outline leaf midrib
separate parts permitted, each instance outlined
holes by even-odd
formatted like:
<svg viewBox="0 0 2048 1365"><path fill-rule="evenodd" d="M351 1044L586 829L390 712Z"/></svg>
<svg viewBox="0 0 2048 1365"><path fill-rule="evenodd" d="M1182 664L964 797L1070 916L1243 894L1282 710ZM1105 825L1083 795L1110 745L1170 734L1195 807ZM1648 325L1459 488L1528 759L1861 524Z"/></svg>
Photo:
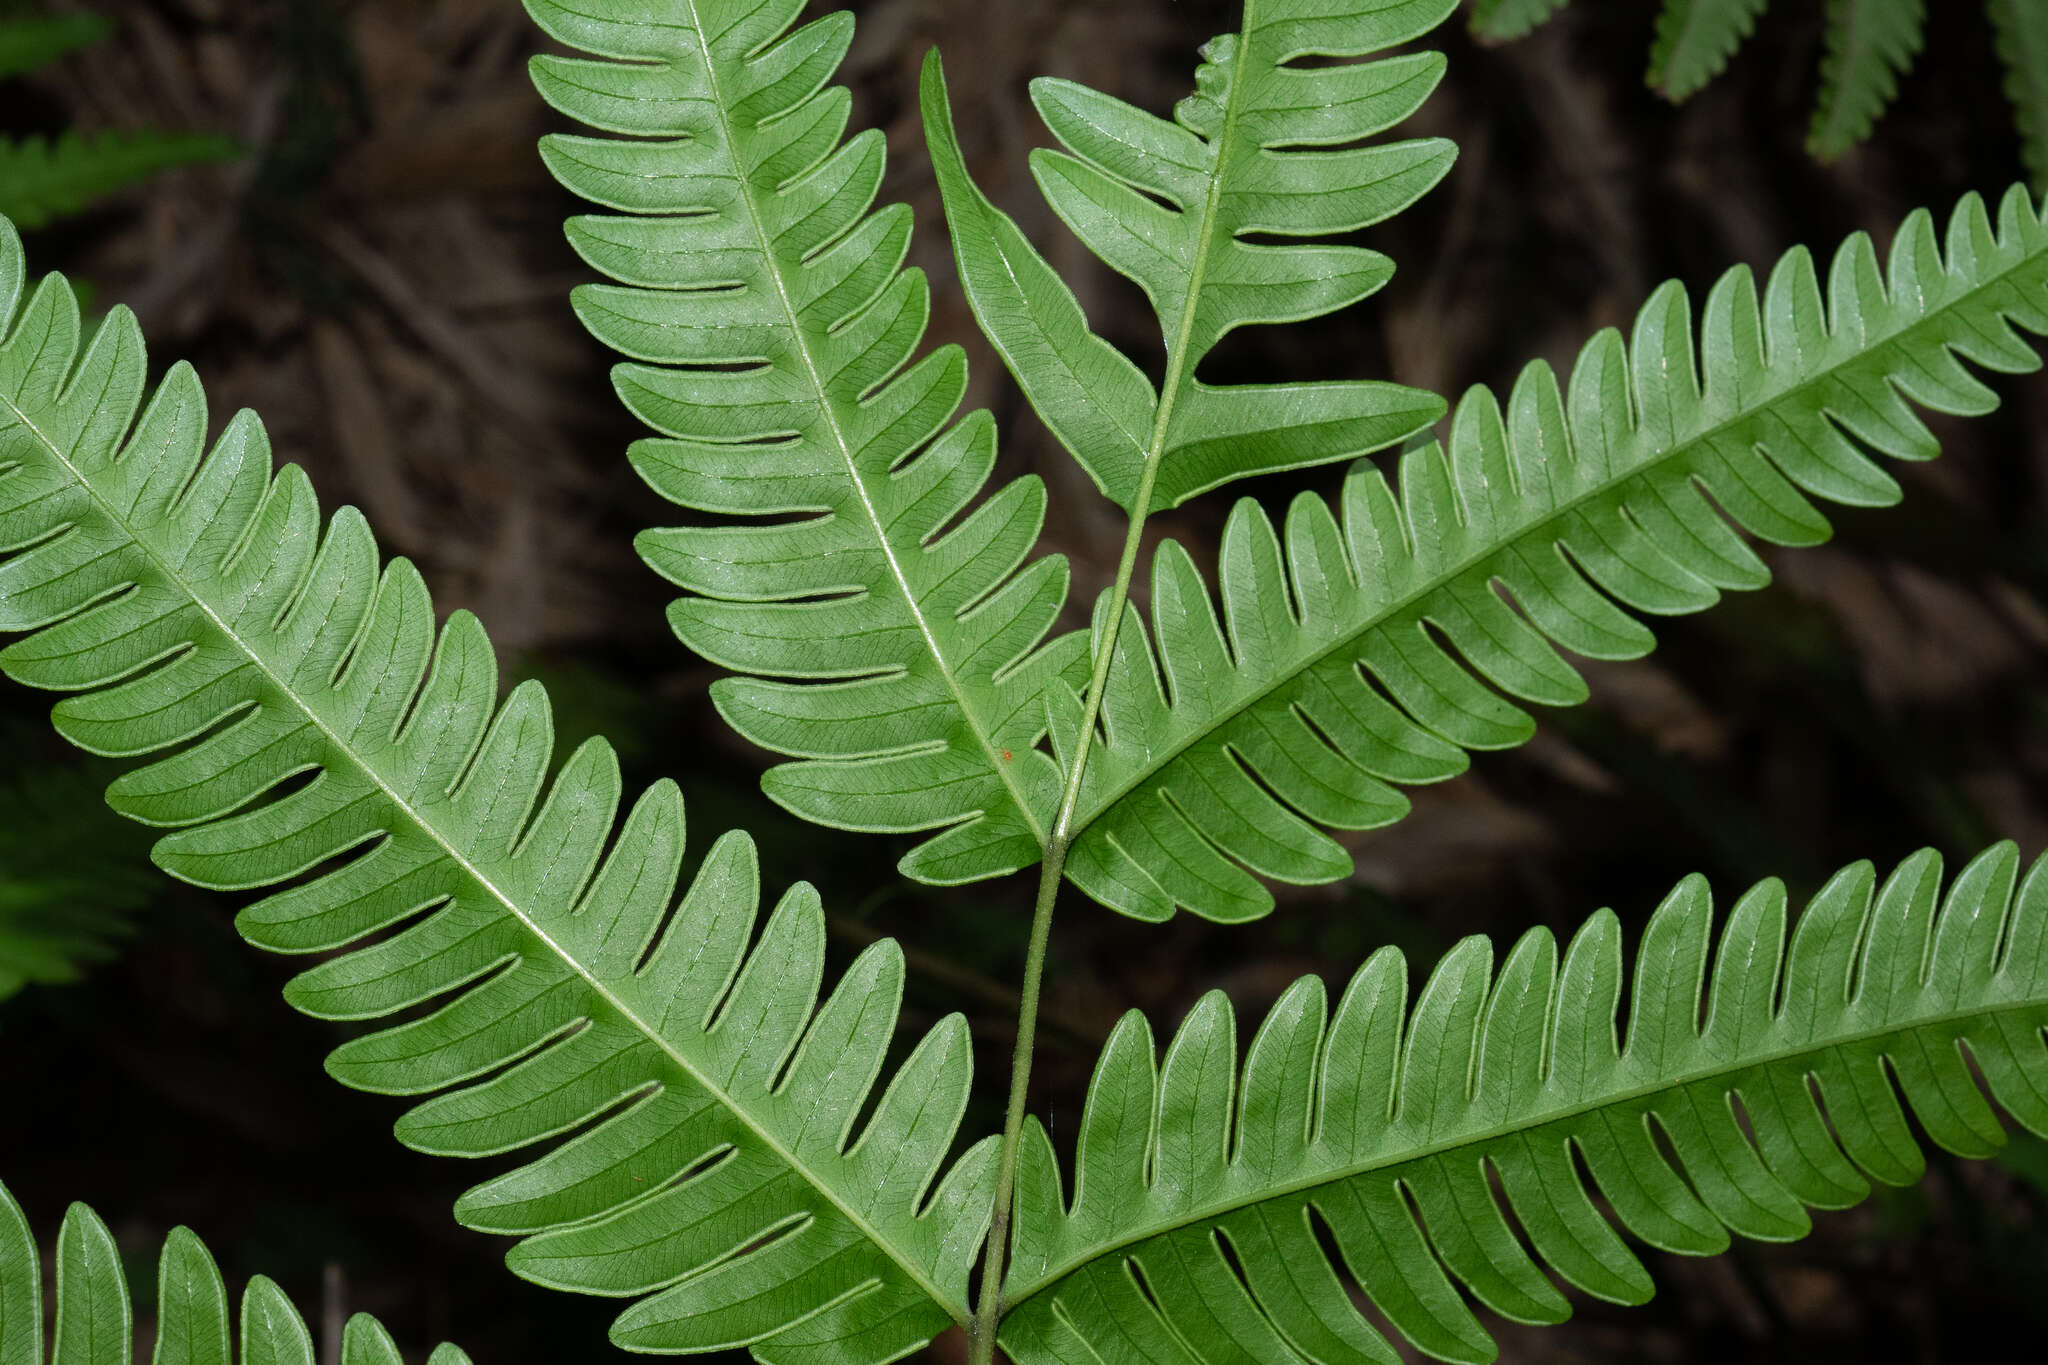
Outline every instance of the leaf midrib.
<svg viewBox="0 0 2048 1365"><path fill-rule="evenodd" d="M1162 757L1111 788L1108 795L1093 806L1076 830L1076 837L1187 752L1355 642L1420 605L1477 566L1540 535L1543 529L1598 499L1750 421L1780 403L1829 380L1848 367L1900 342L1922 327L1929 326L2037 260L2040 251L2022 250L2011 266L1981 280L1935 311L1927 312L1875 344L1851 350L1844 359L1747 406L1733 416L1677 443L1609 480L1556 505L1536 519L1426 579L1422 585L1377 611L1364 623L1338 635L1253 691L1245 700L1160 750ZM1361 567L1350 563L1348 544L1345 563L1355 575ZM1461 515L1466 513L1461 493L1455 491ZM1233 658L1232 672L1241 672L1243 663ZM1403 529L1414 539L1403 510ZM1176 707L1187 699L1175 697Z"/></svg>
<svg viewBox="0 0 2048 1365"><path fill-rule="evenodd" d="M971 702L953 664L940 643L874 505L811 348L810 341L786 287L772 240L755 202L755 185L739 160L734 127L705 31L699 0L683 0L689 12L689 31L702 57L720 133L735 177L744 187L738 199L743 204L775 292L816 399L819 412L846 467L848 477L905 606L984 757L986 767L1003 784L1043 852L1050 839L1015 777ZM841 141L828 156L835 154L848 143ZM882 289L902 273L899 268Z"/></svg>
<svg viewBox="0 0 2048 1365"><path fill-rule="evenodd" d="M2035 998L2004 1001L1862 1029L1819 1043L1799 1046L1706 1067L1693 1072L1615 1092L1599 1100L1570 1105L1404 1151L1298 1176L1258 1191L1218 1200L1200 1209L1146 1223L1044 1272L1005 1297L1006 1312L1090 1263L1155 1236L1214 1219L1237 1210L1378 1171L1406 1165L1603 1110L1623 1106L1643 1098L1807 1056L1815 1056L1899 1034L1918 1033L1982 1016L2041 1009L2048 1004L2048 993ZM1320 1137L1309 1142L1307 1150L1313 1154ZM1625 1051L1617 1059L1626 1063Z"/></svg>
<svg viewBox="0 0 2048 1365"><path fill-rule="evenodd" d="M650 1022L643 1019L575 956L545 930L464 853L438 825L388 783L376 768L328 724L323 716L271 667L259 651L222 617L176 566L105 498L66 453L6 391L0 389L0 403L55 458L105 515L128 536L205 616L222 635L236 645L265 679L302 711L338 753L347 756L404 816L426 833L458 867L584 982L597 996L656 1045L674 1064L718 1101L794 1171L800 1174L887 1255L959 1324L970 1320L965 1308L942 1291L915 1260L903 1252L765 1126L706 1070L696 1065Z"/></svg>
<svg viewBox="0 0 2048 1365"><path fill-rule="evenodd" d="M1200 359L1188 356L1217 231L1223 184L1230 164L1227 154L1237 127L1245 81L1242 68L1231 74L1223 125L1214 141L1204 139L1213 156L1201 214L1197 251L1189 270L1177 328L1165 340L1168 368L1158 398L1153 430L1130 511L1130 520L1102 631L1093 644L1096 656L1078 737L1080 741L1054 830L1060 842L1061 867L1054 875L1064 872L1065 850L1078 840L1101 812L1076 820L1090 762L1098 746L1095 736L1104 705L1136 561L1167 446L1180 389ZM1242 62L1251 45L1248 37L1255 26L1256 0L1244 0L1238 61Z"/></svg>

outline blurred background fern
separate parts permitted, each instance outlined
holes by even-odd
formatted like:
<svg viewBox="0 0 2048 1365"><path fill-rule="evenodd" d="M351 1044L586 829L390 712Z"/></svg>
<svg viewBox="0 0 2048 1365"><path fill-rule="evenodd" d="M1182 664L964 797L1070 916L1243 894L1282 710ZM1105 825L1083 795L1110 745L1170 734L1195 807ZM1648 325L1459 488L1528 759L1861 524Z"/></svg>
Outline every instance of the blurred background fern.
<svg viewBox="0 0 2048 1365"><path fill-rule="evenodd" d="M51 759L21 761L41 745L41 734L11 715L0 720L0 748L15 759L0 785L0 1002L30 984L61 984L77 981L89 966L110 959L134 929L133 917L161 892L160 880L147 860L148 834L107 809L104 788L117 771L111 764L70 764Z"/></svg>
<svg viewBox="0 0 2048 1365"><path fill-rule="evenodd" d="M113 771L108 765L82 764L44 741L45 726L20 697L9 696L0 710L0 748L10 759L0 778L0 1001L28 986L75 983L89 966L109 960L133 929L133 916L162 891L146 859L149 839L107 810L102 792ZM78 78L66 59L115 40L114 21L93 9L46 12L18 5L0 5L0 212L30 230L87 212L167 171L239 157L241 144L220 134L164 131L151 126L30 132L47 119L19 87L39 77L46 92Z"/></svg>
<svg viewBox="0 0 2048 1365"><path fill-rule="evenodd" d="M54 219L86 211L108 197L174 168L232 159L241 152L234 140L211 133L171 132L145 127L84 134L68 130L55 134L0 135L0 211L26 230L43 227ZM0 80L38 73L78 50L106 41L113 31L108 19L87 10L49 15L0 12Z"/></svg>
<svg viewBox="0 0 2048 1365"><path fill-rule="evenodd" d="M1825 0L1817 95L1808 126L1807 147L1814 157L1832 161L1871 136L1875 125L1898 96L1900 81L1923 52L1930 14L1927 0ZM1645 81L1672 102L1684 101L1717 77L1754 32L1771 0L1661 0ZM2037 193L2048 190L2048 5L2036 0L1983 0L1983 13L1992 28L2026 170ZM1472 32L1482 40L1505 41L1523 37L1564 9L1569 0L1468 0ZM1933 15L1936 22L1952 26L1971 0L1940 0ZM1823 0L1800 0L1818 11Z"/></svg>

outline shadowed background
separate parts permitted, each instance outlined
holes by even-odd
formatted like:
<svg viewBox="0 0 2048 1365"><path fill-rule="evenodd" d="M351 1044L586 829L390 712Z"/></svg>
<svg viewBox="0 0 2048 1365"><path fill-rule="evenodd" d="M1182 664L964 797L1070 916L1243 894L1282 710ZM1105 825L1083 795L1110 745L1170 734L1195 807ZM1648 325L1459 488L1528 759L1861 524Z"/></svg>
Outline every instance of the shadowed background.
<svg viewBox="0 0 2048 1365"><path fill-rule="evenodd" d="M544 175L533 141L554 126L523 71L537 36L513 0L99 0L116 37L0 94L0 132L178 127L230 134L248 155L160 180L88 215L29 234L32 267L62 269L139 312L159 369L181 356L199 366L221 421L244 404L263 413L281 456L307 465L328 505L361 504L388 550L417 560L443 609L477 610L502 650L505 673L549 682L568 742L605 732L634 776L682 781L698 850L734 824L757 834L771 893L800 878L824 889L840 963L881 933L910 950L906 1037L962 1008L981 1043L973 1134L997 1127L1031 879L936 892L895 876L901 845L798 827L758 796L750 777L768 761L721 726L706 698L714 674L666 634L663 586L633 558L630 535L668 516L621 458L637 430L608 391L605 353L574 324L565 295L586 275L559 232L576 204ZM1352 838L1358 873L1342 885L1284 892L1274 917L1252 928L1143 927L1070 897L1058 920L1032 1103L1066 1149L1097 1043L1125 1006L1145 1009L1162 1038L1204 990L1226 990L1243 1029L1301 972L1341 982L1374 946L1393 941L1423 967L1464 933L1570 928L1601 904L1635 927L1683 873L1706 871L1723 901L1764 874L1809 892L1840 863L1933 845L1957 860L1999 837L2048 846L2048 380L1996 381L2008 405L1989 420L1939 423L1944 459L1902 470L1903 508L1838 512L1831 546L1767 556L1778 583L1659 629L1659 652L1638 664L1590 665L1591 704L1542 717L1538 740L1415 796L1404 823ZM47 1235L70 1198L94 1202L134 1257L129 1278L146 1301L162 1231L186 1221L212 1244L233 1284L263 1270L332 1324L359 1308L380 1314L412 1358L449 1336L485 1365L598 1359L608 1306L530 1288L502 1271L502 1243L459 1229L449 1206L485 1170L407 1153L388 1137L402 1103L339 1091L319 1061L349 1030L299 1018L277 996L294 965L242 946L227 901L144 879L147 840L99 807L95 778L47 729L40 697L1 692L0 893L133 924L78 984L31 986L0 1004L0 1172ZM1721 80L1676 110L1642 86L1651 6L1584 2L1527 41L1486 49L1447 25L1450 77L1412 127L1460 143L1458 167L1419 208L1364 236L1402 267L1383 294L1331 320L1238 334L1217 361L1241 377L1388 377L1451 395L1478 381L1504 388L1532 356L1566 367L1582 341L1674 275L1700 295L1723 267L1837 239L2020 177L2018 150L1985 25L1940 23L1873 144L1826 168L1802 153L1822 6L1781 4ZM1701 1262L1649 1254L1660 1297L1644 1310L1589 1303L1561 1329L1496 1328L1509 1361L1944 1361L1986 1337L2048 1326L2048 1148L1972 1167L1933 1153L1926 1183L1818 1220L1812 1239ZM915 114L915 67L930 43L945 47L970 164L1074 282L1099 330L1141 355L1158 342L1142 297L1065 235L1029 185L1024 155L1045 139L1024 93L1032 74L1068 75L1163 112L1187 90L1199 42L1235 21L1224 0L872 0L846 68L857 124L885 127L893 157L883 196L913 202L936 299L932 341L962 341L1004 432L1006 469L1040 471L1055 490L1048 546L1071 557L1081 603L1112 577L1121 525L1030 415L974 330L954 278ZM1159 521L1209 562L1229 501L1214 497ZM1251 486L1272 507L1329 471Z"/></svg>

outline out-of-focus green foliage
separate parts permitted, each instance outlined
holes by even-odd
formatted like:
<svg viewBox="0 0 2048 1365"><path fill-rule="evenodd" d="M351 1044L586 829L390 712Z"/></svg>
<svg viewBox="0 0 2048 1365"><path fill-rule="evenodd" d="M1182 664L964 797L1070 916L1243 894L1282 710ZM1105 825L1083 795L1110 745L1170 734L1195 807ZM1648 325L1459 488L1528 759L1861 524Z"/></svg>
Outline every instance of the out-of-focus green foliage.
<svg viewBox="0 0 2048 1365"><path fill-rule="evenodd" d="M1897 95L1899 81L1920 55L1930 15L1927 0L1827 0L1819 89L1808 132L1808 148L1818 159L1832 160L1868 138ZM1771 0L1663 0L1656 22L1647 75L1648 84L1673 101L1686 100L1720 74L1765 13ZM2037 192L2048 193L2048 7L2037 0L1983 0L2007 74L2006 83L2027 166ZM1502 41L1521 37L1564 9L1569 0L1468 0L1470 24L1480 37ZM1970 0L1944 0L1930 16L1938 23L1956 23Z"/></svg>
<svg viewBox="0 0 2048 1365"><path fill-rule="evenodd" d="M233 139L213 134L140 130L106 131L89 135L67 132L55 137L0 135L0 215L30 230L88 209L112 195L170 169L232 159L243 150ZM104 40L113 30L108 21L87 11L50 17L0 18L0 79L32 73L78 49Z"/></svg>
<svg viewBox="0 0 2048 1365"><path fill-rule="evenodd" d="M29 984L54 984L76 980L85 966L110 958L131 926L132 914L158 894L161 884L143 855L147 846L131 825L115 817L104 802L105 775L55 764L24 764L0 783L0 1000Z"/></svg>

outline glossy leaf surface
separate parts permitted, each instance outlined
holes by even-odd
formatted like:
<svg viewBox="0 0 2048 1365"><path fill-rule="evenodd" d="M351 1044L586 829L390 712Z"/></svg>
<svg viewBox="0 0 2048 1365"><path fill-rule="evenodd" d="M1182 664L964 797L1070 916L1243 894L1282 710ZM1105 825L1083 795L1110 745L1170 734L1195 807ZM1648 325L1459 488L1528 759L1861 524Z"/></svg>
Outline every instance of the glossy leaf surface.
<svg viewBox="0 0 2048 1365"><path fill-rule="evenodd" d="M1622 930L1611 912L1596 914L1562 951L1546 930L1531 930L1497 966L1485 939L1467 939L1437 965L1411 1006L1402 955L1386 948L1367 960L1330 1014L1320 978L1304 978L1279 999L1240 1063L1231 1010L1220 994L1201 1001L1158 1063L1143 1018L1130 1015L1105 1047L1081 1122L1072 1197L1043 1128L1028 1127L1003 1344L1022 1365L1110 1360L1394 1363L1402 1358L1350 1299L1353 1284L1414 1348L1444 1361L1487 1362L1497 1354L1471 1300L1514 1322L1560 1322L1571 1312L1559 1283L1623 1304L1648 1299L1652 1281L1620 1230L1666 1251L1712 1255L1740 1236L1787 1241L1809 1231L1809 1208L1843 1209L1881 1184L1917 1181L1925 1163L1913 1126L1956 1155L1988 1157L2006 1140L1990 1099L2037 1135L2048 1128L2048 864L2037 863L2020 883L2017 850L2004 844L1973 860L1942 893L1939 857L1915 854L1880 884L1868 863L1840 872L1793 921L1783 886L1767 881L1737 900L1717 932L1705 881L1690 877L1655 912L1635 952L1624 1019Z"/></svg>
<svg viewBox="0 0 2048 1365"><path fill-rule="evenodd" d="M926 134L951 226L957 267L977 319L1041 417L1107 497L1130 514L1168 508L1234 479L1344 460L1396 442L1440 415L1441 402L1419 391L1373 381L1216 386L1197 377L1197 366L1235 328L1319 317L1372 295L1392 276L1392 262L1369 248L1324 240L1376 224L1411 205L1448 171L1456 150L1446 139L1380 140L1380 135L1415 111L1441 78L1443 58L1430 52L1360 61L1423 35L1449 15L1454 0L1247 0L1240 28L1205 45L1195 91L1168 120L1073 82L1039 79L1032 100L1066 150L1034 153L1032 171L1049 204L1092 252L1143 288L1160 318L1167 376L1157 392L1135 364L1090 330L1077 299L1020 230L973 184L956 136L937 54L927 58L921 96Z"/></svg>
<svg viewBox="0 0 2048 1365"><path fill-rule="evenodd" d="M1760 293L1747 267L1728 271L1710 292L1699 315L1675 282L1654 292L1626 340L1613 329L1592 338L1563 382L1541 361L1525 368L1505 402L1481 386L1460 399L1447 443L1404 454L1396 483L1363 465L1349 475L1336 510L1309 494L1296 498L1280 528L1248 500L1234 510L1222 541L1220 618L1188 554L1169 540L1154 555L1150 635L1133 607L1118 635L1097 750L1088 763L1071 878L1100 901L1142 918L1165 919L1179 906L1215 919L1251 919L1273 903L1257 876L1308 884L1346 876L1350 857L1325 831L1384 826L1408 809L1395 785L1438 780L1463 770L1466 750L1505 748L1528 740L1535 722L1517 701L1558 707L1583 701L1587 687L1565 652L1598 659L1637 657L1654 641L1632 612L1669 615L1706 609L1726 590L1762 587L1769 571L1738 529L1775 545L1815 545L1831 533L1814 500L1882 507L1900 499L1899 485L1868 453L1921 461L1940 453L1916 406L1958 416L1990 413L1998 400L1961 362L2011 374L2035 370L2040 358L2018 333L2048 334L2048 225L2018 187L1991 218L1973 195L1957 206L1942 240L1925 211L1902 223L1884 265L1867 236L1848 238L1822 278L1805 249L1783 257Z"/></svg>
<svg viewBox="0 0 2048 1365"><path fill-rule="evenodd" d="M83 346L75 298L61 276L28 290L19 238L0 227L0 630L21 634L0 661L15 680L67 693L53 719L82 748L154 760L114 782L108 800L136 820L171 828L154 855L170 874L218 890L282 887L238 917L245 937L272 950L325 956L287 989L292 1004L320 1018L392 1022L337 1049L328 1068L344 1084L379 1093L429 1096L397 1125L409 1146L450 1156L542 1152L465 1196L457 1213L470 1226L525 1238L509 1257L522 1275L556 1287L636 1299L613 1329L622 1345L676 1352L751 1343L766 1362L891 1360L964 1315L964 1279L989 1215L988 1148L971 1149L934 1190L964 1107L972 1065L960 1016L936 1024L869 1107L896 1022L903 958L892 940L863 953L820 1006L825 922L814 890L793 888L761 924L754 845L740 832L716 841L679 904L673 899L685 848L683 803L671 782L643 793L622 822L619 764L603 740L586 742L552 775L554 728L545 692L527 683L501 701L491 643L473 617L457 612L440 631L421 576L403 559L384 564L360 514L346 507L325 524L303 471L273 468L262 425L243 412L208 450L206 401L194 371L180 364L149 394L143 342L131 313L117 308Z"/></svg>
<svg viewBox="0 0 2048 1365"><path fill-rule="evenodd" d="M646 562L685 591L669 615L684 644L734 674L713 691L721 713L749 741L800 760L772 770L763 787L780 804L823 825L877 832L941 831L904 858L905 874L945 885L995 876L1037 862L1059 794L1058 775L1039 745L1047 683L1086 670L1077 635L1044 645L1067 594L1067 565L1059 555L1030 559L1045 518L1045 486L1033 475L988 490L996 458L994 423L984 411L955 420L968 378L963 352L948 345L912 362L925 333L930 291L922 271L902 268L913 223L905 204L871 210L885 167L879 130L844 139L850 95L828 82L853 36L849 12L795 27L801 0L612 0L599 4L528 0L528 10L550 35L599 59L539 56L532 67L537 88L556 107L607 136L550 136L542 151L565 186L613 212L572 218L568 235L585 260L616 282L579 288L576 311L597 338L633 358L614 372L619 395L660 436L634 445L633 464L663 496L704 517L639 538Z"/></svg>

